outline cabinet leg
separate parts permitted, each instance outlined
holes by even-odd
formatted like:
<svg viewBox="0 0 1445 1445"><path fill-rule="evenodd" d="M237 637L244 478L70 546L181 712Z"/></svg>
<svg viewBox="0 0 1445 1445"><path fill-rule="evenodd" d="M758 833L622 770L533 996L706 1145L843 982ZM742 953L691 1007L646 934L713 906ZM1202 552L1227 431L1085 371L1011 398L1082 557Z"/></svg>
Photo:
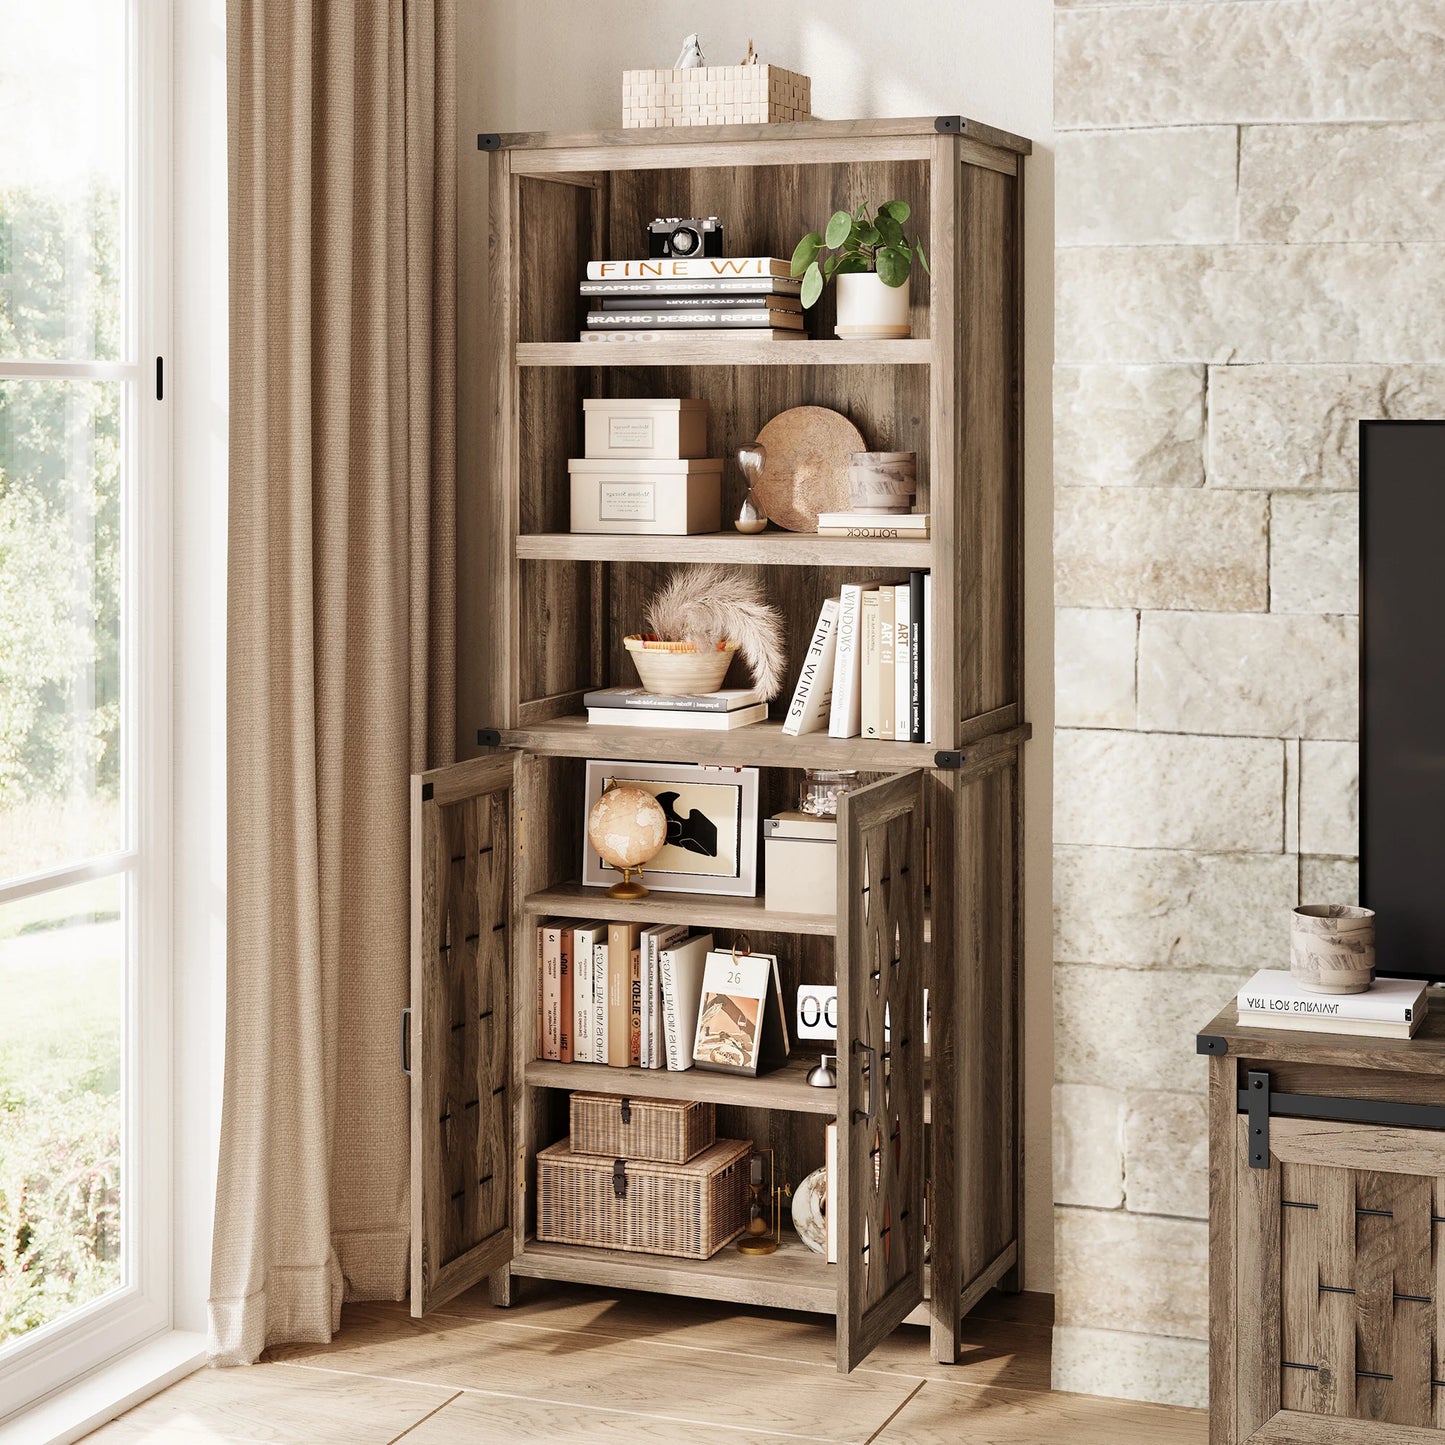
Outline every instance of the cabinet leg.
<svg viewBox="0 0 1445 1445"><path fill-rule="evenodd" d="M961 1347L960 1317L955 1305L951 1319L946 1312L940 1312L935 1301L930 1323L930 1356L936 1363L952 1365L959 1363Z"/></svg>
<svg viewBox="0 0 1445 1445"><path fill-rule="evenodd" d="M499 1308L510 1308L514 1302L514 1285L510 1267L505 1266L488 1276L488 1291L491 1304Z"/></svg>

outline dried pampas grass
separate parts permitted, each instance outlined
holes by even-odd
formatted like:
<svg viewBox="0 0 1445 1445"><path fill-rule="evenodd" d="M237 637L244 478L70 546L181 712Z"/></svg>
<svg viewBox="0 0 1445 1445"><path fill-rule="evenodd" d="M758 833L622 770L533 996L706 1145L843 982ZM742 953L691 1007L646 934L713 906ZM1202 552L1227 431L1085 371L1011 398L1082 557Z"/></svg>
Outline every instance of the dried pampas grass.
<svg viewBox="0 0 1445 1445"><path fill-rule="evenodd" d="M648 605L643 616L647 630L663 641L688 642L705 649L729 641L737 644L740 655L753 674L754 685L766 701L779 693L787 660L780 612L766 601L761 582L735 568L712 564L677 569Z"/></svg>

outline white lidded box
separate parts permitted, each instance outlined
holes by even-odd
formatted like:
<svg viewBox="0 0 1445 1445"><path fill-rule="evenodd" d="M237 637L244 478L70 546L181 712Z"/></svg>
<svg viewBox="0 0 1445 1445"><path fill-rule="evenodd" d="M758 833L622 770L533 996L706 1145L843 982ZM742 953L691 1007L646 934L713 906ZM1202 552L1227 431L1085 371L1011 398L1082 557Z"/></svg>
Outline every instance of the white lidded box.
<svg viewBox="0 0 1445 1445"><path fill-rule="evenodd" d="M837 904L837 845L835 820L804 819L797 813L785 813L764 820L765 878L765 902L769 910L794 913L827 914L835 911Z"/></svg>
<svg viewBox="0 0 1445 1445"><path fill-rule="evenodd" d="M722 459L615 461L588 458L569 460L571 491L570 528L571 532L681 535L719 531L721 524Z"/></svg>
<svg viewBox="0 0 1445 1445"><path fill-rule="evenodd" d="M638 399L584 398L584 448L587 459L670 460L705 457L707 450L708 404L701 399Z"/></svg>

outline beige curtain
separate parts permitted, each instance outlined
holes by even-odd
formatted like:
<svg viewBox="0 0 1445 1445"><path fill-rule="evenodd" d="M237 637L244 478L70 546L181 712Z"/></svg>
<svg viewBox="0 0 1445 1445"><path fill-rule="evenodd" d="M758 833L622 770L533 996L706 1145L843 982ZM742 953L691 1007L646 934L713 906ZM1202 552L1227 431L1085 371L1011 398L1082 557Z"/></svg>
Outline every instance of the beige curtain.
<svg viewBox="0 0 1445 1445"><path fill-rule="evenodd" d="M211 1352L219 1363L251 1362L271 1342L329 1339L343 1299L400 1298L406 1293L408 1248L408 1090L399 1068L399 1017L408 995L408 772L452 759L454 678L455 0L230 0L228 22L231 369L228 690L228 978L225 1086L212 1273Z"/></svg>

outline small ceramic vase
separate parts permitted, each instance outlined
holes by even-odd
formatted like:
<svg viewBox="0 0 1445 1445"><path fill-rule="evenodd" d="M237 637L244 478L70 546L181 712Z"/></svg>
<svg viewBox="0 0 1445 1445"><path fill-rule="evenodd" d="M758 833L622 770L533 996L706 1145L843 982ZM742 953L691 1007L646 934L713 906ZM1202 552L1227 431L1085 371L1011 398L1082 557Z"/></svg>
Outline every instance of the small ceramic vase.
<svg viewBox="0 0 1445 1445"><path fill-rule="evenodd" d="M1375 915L1372 910L1343 904L1301 905L1293 910L1291 935L1290 970L1294 982L1305 991L1324 994L1351 994L1367 991L1373 982L1375 962Z"/></svg>

